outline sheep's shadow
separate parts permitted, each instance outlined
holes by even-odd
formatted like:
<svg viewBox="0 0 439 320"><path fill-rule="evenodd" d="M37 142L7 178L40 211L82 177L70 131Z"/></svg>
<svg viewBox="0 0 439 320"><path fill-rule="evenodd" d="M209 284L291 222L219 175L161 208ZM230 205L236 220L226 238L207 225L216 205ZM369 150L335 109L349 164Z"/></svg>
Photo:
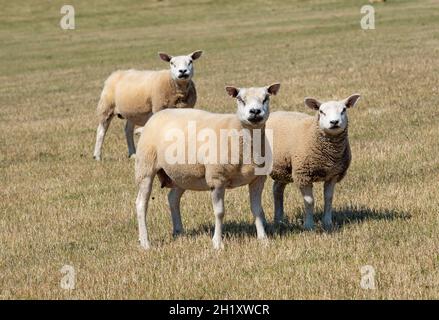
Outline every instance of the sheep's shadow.
<svg viewBox="0 0 439 320"><path fill-rule="evenodd" d="M394 210L395 209L375 209L361 206L355 207L348 206L337 210L333 210L333 220L336 227L341 228L346 225L351 224L361 223L365 221L378 220L408 220L411 218L411 214L407 212ZM323 216L321 211L317 216L320 221Z"/></svg>
<svg viewBox="0 0 439 320"><path fill-rule="evenodd" d="M407 220L411 218L411 213L397 211L393 209L382 209L382 210L359 206L360 207L352 207L348 206L333 210L333 216L334 228L331 232L337 232L347 225L362 223L366 221L376 221L383 220L387 221L396 220ZM267 235L270 237L275 236L285 236L304 232L303 226L302 212L297 212L293 217L287 213L281 224L275 224L271 221L267 221L266 228ZM225 221L223 228L224 237L231 237L242 238L248 236L256 236L256 229L253 222L246 221ZM203 224L193 229L188 230L185 232L187 236L196 236L208 233L213 234L214 230L214 223L210 224ZM321 221L323 216L323 212L316 212L314 219L316 223L316 232L325 232L321 226Z"/></svg>
<svg viewBox="0 0 439 320"><path fill-rule="evenodd" d="M223 234L225 237L242 238L248 236L252 236L256 237L256 228L254 223L245 221L225 221L223 227ZM268 236L272 236L275 234L298 233L301 232L301 227L297 223L291 222L286 219L283 223L279 225L275 225L271 222L267 222L265 229ZM201 235L210 233L212 236L214 232L214 223L210 224L203 224L193 229L187 231L184 233L188 236L195 237Z"/></svg>

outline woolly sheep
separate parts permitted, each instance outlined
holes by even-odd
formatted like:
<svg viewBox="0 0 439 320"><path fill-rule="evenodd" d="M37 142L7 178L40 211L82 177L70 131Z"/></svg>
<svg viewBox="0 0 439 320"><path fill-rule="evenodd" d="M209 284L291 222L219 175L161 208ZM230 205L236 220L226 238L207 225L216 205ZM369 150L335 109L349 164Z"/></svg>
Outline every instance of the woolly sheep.
<svg viewBox="0 0 439 320"><path fill-rule="evenodd" d="M126 119L125 134L128 147L128 156L130 157L135 154L134 135L135 126L143 126L154 113L167 108L193 108L197 100L196 89L192 79L194 71L192 62L202 56L202 51L196 51L188 55L173 57L165 53L158 53L161 59L170 63L170 70L151 71L127 70L120 70L112 73L105 82L97 108L99 123L97 130L94 156L95 160L101 160L101 151L104 138L112 118L116 115L120 118Z"/></svg>
<svg viewBox="0 0 439 320"><path fill-rule="evenodd" d="M276 112L272 113L265 129L273 129L273 168L271 176L274 180L273 192L275 207L275 223L281 222L284 214L283 206L284 190L287 184L294 181L298 186L304 199L305 211L304 228L311 231L314 227L313 213L314 209L313 182L324 182L324 206L323 227L327 230L332 229L332 202L335 184L343 179L350 165L351 155L348 137L348 120L346 109L354 106L361 95L355 94L342 101L331 101L322 103L312 98L305 98L305 104L312 109L318 111L314 117L302 113L292 112Z"/></svg>
<svg viewBox="0 0 439 320"><path fill-rule="evenodd" d="M254 216L258 239L266 239L266 234L264 228L265 219L261 201L261 195L266 178L267 172L259 175L255 172L258 166L253 159L247 164L243 162L243 151L239 150L239 161L236 165L231 161L221 162L217 160L211 163L207 158L211 155L200 153L201 147L198 142L195 147L198 155L196 162L189 162L189 144L184 144L188 139L191 122L196 124L198 132L207 131L213 132L216 137L221 136L222 132L235 132L245 129L253 133L258 130L265 142L265 123L269 115L269 95L275 95L278 91L281 84L274 84L268 87L254 88L245 88L225 87L228 94L236 99L238 108L236 114L220 114L194 109L167 109L153 115L144 127L138 142L138 149L135 168L136 178L139 188L136 204L140 243L142 248L147 249L151 246L147 236L146 215L148 203L155 175L159 176L162 186L171 188L168 198L173 224L174 235L181 233L183 229L180 214L180 200L185 190L211 191L211 195L215 217L215 230L212 242L215 249L222 249L222 232L224 212L224 199L225 189L234 188L245 185L249 185L251 209ZM182 132L183 138L184 154L188 153L188 158L183 162L171 164L167 155L172 143L167 137L171 132ZM227 157L232 154L230 143L226 140ZM217 144L212 154L219 154ZM253 148L253 139L246 143ZM239 144L243 146L243 138L239 137Z"/></svg>

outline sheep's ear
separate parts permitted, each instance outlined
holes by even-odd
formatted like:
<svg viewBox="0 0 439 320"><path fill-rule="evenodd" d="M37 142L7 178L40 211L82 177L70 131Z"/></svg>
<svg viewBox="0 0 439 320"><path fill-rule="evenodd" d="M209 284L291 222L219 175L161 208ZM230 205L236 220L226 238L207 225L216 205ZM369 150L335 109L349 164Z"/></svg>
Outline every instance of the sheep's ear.
<svg viewBox="0 0 439 320"><path fill-rule="evenodd" d="M360 95L358 94L354 94L343 100L343 102L346 106L348 108L354 107L358 101L360 97Z"/></svg>
<svg viewBox="0 0 439 320"><path fill-rule="evenodd" d="M280 83L277 83L273 84L267 87L267 92L271 95L276 95L280 88Z"/></svg>
<svg viewBox="0 0 439 320"><path fill-rule="evenodd" d="M196 51L190 54L189 56L190 56L192 60L196 60L201 57L201 56L203 52L204 51L199 50L197 51Z"/></svg>
<svg viewBox="0 0 439 320"><path fill-rule="evenodd" d="M173 57L165 53L159 52L158 54L159 56L163 61L170 62L172 58Z"/></svg>
<svg viewBox="0 0 439 320"><path fill-rule="evenodd" d="M314 110L319 110L321 103L321 102L316 99L307 97L304 101L305 105Z"/></svg>
<svg viewBox="0 0 439 320"><path fill-rule="evenodd" d="M228 94L232 97L236 98L239 93L239 88L238 88L231 86L226 86L225 88Z"/></svg>

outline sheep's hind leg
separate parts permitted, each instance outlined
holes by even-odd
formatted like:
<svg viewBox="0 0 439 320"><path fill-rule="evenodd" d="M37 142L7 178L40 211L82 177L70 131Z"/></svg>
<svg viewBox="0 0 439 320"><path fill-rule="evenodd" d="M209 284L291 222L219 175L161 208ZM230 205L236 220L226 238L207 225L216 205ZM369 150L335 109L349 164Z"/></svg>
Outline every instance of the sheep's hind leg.
<svg viewBox="0 0 439 320"><path fill-rule="evenodd" d="M314 205L313 186L311 185L307 185L309 186L300 187L300 190L302 194L304 200L305 212L304 225L304 229L309 231L314 229L314 222L313 218L314 210Z"/></svg>
<svg viewBox="0 0 439 320"><path fill-rule="evenodd" d="M129 120L126 121L125 130L124 128L127 143L128 149L128 157L131 158L136 152L136 150L134 142L134 130L135 126L133 122Z"/></svg>
<svg viewBox="0 0 439 320"><path fill-rule="evenodd" d="M146 250L150 248L150 245L147 234L147 230L146 217L148 204L152 188L155 173L154 175L147 176L140 182L138 195L136 201L136 206L138 223L139 237L140 244L142 248Z"/></svg>
<svg viewBox="0 0 439 320"><path fill-rule="evenodd" d="M260 176L257 180L250 184L249 185L249 189L251 210L253 215L255 219L255 224L257 231L257 235L258 239L263 240L267 238L264 226L266 223L265 217L261 202L262 194L263 189L266 178L266 176Z"/></svg>
<svg viewBox="0 0 439 320"><path fill-rule="evenodd" d="M215 228L214 235L212 239L214 249L224 249L224 246L222 242L222 237L223 221L225 212L224 207L224 203L225 187L216 187L212 190L211 195L215 217Z"/></svg>
<svg viewBox="0 0 439 320"><path fill-rule="evenodd" d="M336 182L335 180L331 180L324 183L324 215L322 220L323 228L327 231L328 231L332 230L333 226L332 217L332 203Z"/></svg>
<svg viewBox="0 0 439 320"><path fill-rule="evenodd" d="M171 214L173 225L173 236L177 236L183 233L183 227L181 218L180 207L180 201L182 196L185 191L186 190L179 187L174 187L169 191L168 196L168 200L171 212Z"/></svg>
<svg viewBox="0 0 439 320"><path fill-rule="evenodd" d="M113 114L112 114L99 123L98 128L97 126L96 140L94 152L94 159L99 161L100 159L101 161L101 151L105 136L111 121L113 117Z"/></svg>
<svg viewBox="0 0 439 320"><path fill-rule="evenodd" d="M279 181L274 181L273 186L273 190L274 206L275 210L274 219L274 223L277 224L281 223L284 217L284 192L286 185L287 184Z"/></svg>

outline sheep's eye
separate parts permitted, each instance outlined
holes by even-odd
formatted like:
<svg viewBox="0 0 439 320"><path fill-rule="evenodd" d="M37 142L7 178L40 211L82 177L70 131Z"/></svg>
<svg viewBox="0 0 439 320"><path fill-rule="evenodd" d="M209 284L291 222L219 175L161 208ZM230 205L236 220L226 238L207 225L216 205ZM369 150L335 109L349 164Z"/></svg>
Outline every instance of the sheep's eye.
<svg viewBox="0 0 439 320"><path fill-rule="evenodd" d="M321 110L319 110L320 114L325 115L325 113Z"/></svg>
<svg viewBox="0 0 439 320"><path fill-rule="evenodd" d="M341 113L344 114L346 112L346 108L344 108Z"/></svg>
<svg viewBox="0 0 439 320"><path fill-rule="evenodd" d="M193 64L192 63L192 61L189 61L189 65Z"/></svg>
<svg viewBox="0 0 439 320"><path fill-rule="evenodd" d="M237 99L238 101L245 105L245 104L244 100L240 97L238 95Z"/></svg>

